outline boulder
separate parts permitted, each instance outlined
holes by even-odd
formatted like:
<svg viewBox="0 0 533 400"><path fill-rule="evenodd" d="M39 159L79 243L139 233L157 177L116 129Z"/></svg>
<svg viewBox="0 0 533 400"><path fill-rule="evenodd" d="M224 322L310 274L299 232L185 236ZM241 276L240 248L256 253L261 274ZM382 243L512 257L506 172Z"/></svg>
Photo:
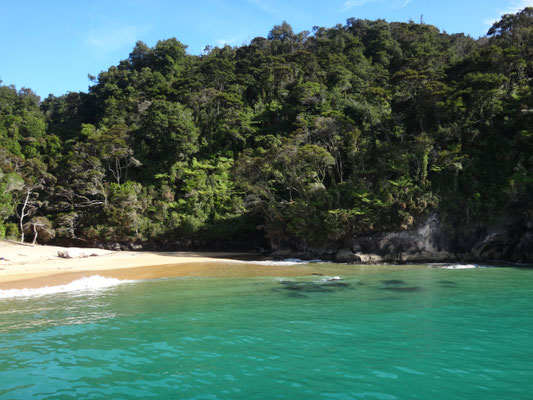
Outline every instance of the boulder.
<svg viewBox="0 0 533 400"><path fill-rule="evenodd" d="M93 255L82 250L83 249L73 248L68 248L70 249L62 250L58 251L58 257L63 258L71 259L78 258L86 258Z"/></svg>
<svg viewBox="0 0 533 400"><path fill-rule="evenodd" d="M367 253L355 253L354 256L359 260L358 262L366 264L376 264L383 263L385 259L381 256L377 254Z"/></svg>
<svg viewBox="0 0 533 400"><path fill-rule="evenodd" d="M357 252L353 252L347 249L341 249L335 256L335 261L341 263L354 263L373 264L380 263L384 262L384 258L378 254Z"/></svg>
<svg viewBox="0 0 533 400"><path fill-rule="evenodd" d="M360 258L356 256L353 252L347 249L341 249L343 250L338 251L335 256L335 262L344 263L349 263L360 262Z"/></svg>

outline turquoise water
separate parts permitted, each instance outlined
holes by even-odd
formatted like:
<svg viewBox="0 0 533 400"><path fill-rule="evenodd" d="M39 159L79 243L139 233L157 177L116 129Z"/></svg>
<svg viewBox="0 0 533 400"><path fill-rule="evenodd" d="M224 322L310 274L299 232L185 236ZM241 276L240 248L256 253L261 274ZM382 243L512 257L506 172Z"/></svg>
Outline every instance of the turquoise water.
<svg viewBox="0 0 533 400"><path fill-rule="evenodd" d="M334 267L326 264L315 266L322 273L333 271L343 280L329 281L323 276L307 276L299 278L183 278L126 283L100 290L0 300L0 399L150 399L533 399L533 269L483 268L463 270L448 270L426 267Z"/></svg>

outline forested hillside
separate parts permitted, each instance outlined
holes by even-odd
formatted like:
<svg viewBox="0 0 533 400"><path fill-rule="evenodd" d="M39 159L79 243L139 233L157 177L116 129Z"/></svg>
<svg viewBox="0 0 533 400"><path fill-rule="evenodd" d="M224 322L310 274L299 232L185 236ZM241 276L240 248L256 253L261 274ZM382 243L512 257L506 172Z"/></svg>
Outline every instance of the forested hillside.
<svg viewBox="0 0 533 400"><path fill-rule="evenodd" d="M175 39L161 40L152 49L139 41L127 59L94 77L87 93L72 93L40 100L31 90L0 86L0 236L32 240L37 233L37 241L94 245L108 243L210 247L247 247L302 248L328 243L334 246L353 236L375 232L408 230L431 212L437 212L447 224L464 226L506 217L533 218L533 8L527 8L515 15L506 15L478 40L459 34L447 35L431 25L350 19L343 25L297 33L285 22L242 47L207 48L202 56L187 55L186 46Z"/></svg>

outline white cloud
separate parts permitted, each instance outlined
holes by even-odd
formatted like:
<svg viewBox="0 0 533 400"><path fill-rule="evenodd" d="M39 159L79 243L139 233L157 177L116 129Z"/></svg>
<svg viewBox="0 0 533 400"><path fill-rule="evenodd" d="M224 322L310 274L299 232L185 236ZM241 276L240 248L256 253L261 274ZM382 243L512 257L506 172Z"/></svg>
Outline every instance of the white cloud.
<svg viewBox="0 0 533 400"><path fill-rule="evenodd" d="M90 31L87 36L86 43L90 46L101 52L110 52L118 50L125 47L132 47L146 29L134 26L130 26L128 27L107 29L103 28Z"/></svg>
<svg viewBox="0 0 533 400"><path fill-rule="evenodd" d="M487 26L491 26L500 19L496 18L488 18L483 20L483 24Z"/></svg>
<svg viewBox="0 0 533 400"><path fill-rule="evenodd" d="M227 45L234 46L243 44L246 40L244 36L234 36L229 38L216 40L217 46L222 47L227 44Z"/></svg>
<svg viewBox="0 0 533 400"><path fill-rule="evenodd" d="M510 14L515 13L527 7L533 7L533 0L511 0L511 3L504 13L508 13L506 14L512 13Z"/></svg>
<svg viewBox="0 0 533 400"><path fill-rule="evenodd" d="M497 10L496 15L492 18L488 18L482 21L486 26L492 26L494 23L499 21L503 15L508 14L513 14L527 7L533 7L533 0L510 0L506 8L501 9Z"/></svg>
<svg viewBox="0 0 533 400"><path fill-rule="evenodd" d="M248 2L249 3L255 6L264 12L273 16L277 18L278 17L278 13L277 12L272 6L270 1L260 0L247 0Z"/></svg>
<svg viewBox="0 0 533 400"><path fill-rule="evenodd" d="M399 8L403 8L407 6L412 0L404 0L400 6L399 4Z"/></svg>
<svg viewBox="0 0 533 400"><path fill-rule="evenodd" d="M344 2L343 6L340 11L342 12L347 11L353 8L363 6L369 3L373 3L379 0L348 0Z"/></svg>
<svg viewBox="0 0 533 400"><path fill-rule="evenodd" d="M398 0L394 1L386 0L346 0L343 4L342 9L341 7L340 12L344 12L349 10L353 8L364 6L368 4L379 2L382 3L388 3L391 8L403 8L410 4L412 0Z"/></svg>

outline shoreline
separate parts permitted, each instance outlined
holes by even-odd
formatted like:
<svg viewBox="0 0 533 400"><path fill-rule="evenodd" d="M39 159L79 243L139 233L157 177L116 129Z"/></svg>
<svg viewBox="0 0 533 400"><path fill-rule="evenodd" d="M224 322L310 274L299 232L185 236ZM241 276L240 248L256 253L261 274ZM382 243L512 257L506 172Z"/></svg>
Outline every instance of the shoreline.
<svg viewBox="0 0 533 400"><path fill-rule="evenodd" d="M96 276L130 281L182 277L248 277L265 276L290 277L308 275L323 275L327 271L313 263L292 264L290 269L285 265L260 262L266 258L259 253L229 252L183 252L117 251L94 248L73 248L25 244L10 241L0 240L0 290L33 289L64 285L80 279ZM77 249L92 256L68 259L59 257L57 253L69 249ZM347 272L343 263L337 268L328 268L327 273L336 275ZM396 269L419 263L402 264L380 264L384 268L392 268ZM373 268L374 264L360 263L349 264Z"/></svg>
<svg viewBox="0 0 533 400"><path fill-rule="evenodd" d="M0 245L0 290L13 289L35 288L65 284L81 278L96 275L113 278L135 280L182 276L223 276L222 266L246 258L251 258L256 254L248 253L196 252L149 252L115 251L92 248L80 249L85 253L92 255L88 257L67 259L58 257L58 252L70 249L64 247L23 244L1 240ZM242 262L243 266L249 265Z"/></svg>
<svg viewBox="0 0 533 400"><path fill-rule="evenodd" d="M101 270L83 270L55 273L50 271L34 274L19 275L14 279L2 282L0 276L0 290L9 290L34 289L64 285L85 278L97 276L127 281L135 281L183 277L201 278L255 277L259 276L268 277L289 277L305 275L313 275L313 272L321 272L308 264L293 266L289 270L286 266L268 265L261 265L228 259L213 259L207 262L203 261L187 262L159 265L119 268L113 268Z"/></svg>

